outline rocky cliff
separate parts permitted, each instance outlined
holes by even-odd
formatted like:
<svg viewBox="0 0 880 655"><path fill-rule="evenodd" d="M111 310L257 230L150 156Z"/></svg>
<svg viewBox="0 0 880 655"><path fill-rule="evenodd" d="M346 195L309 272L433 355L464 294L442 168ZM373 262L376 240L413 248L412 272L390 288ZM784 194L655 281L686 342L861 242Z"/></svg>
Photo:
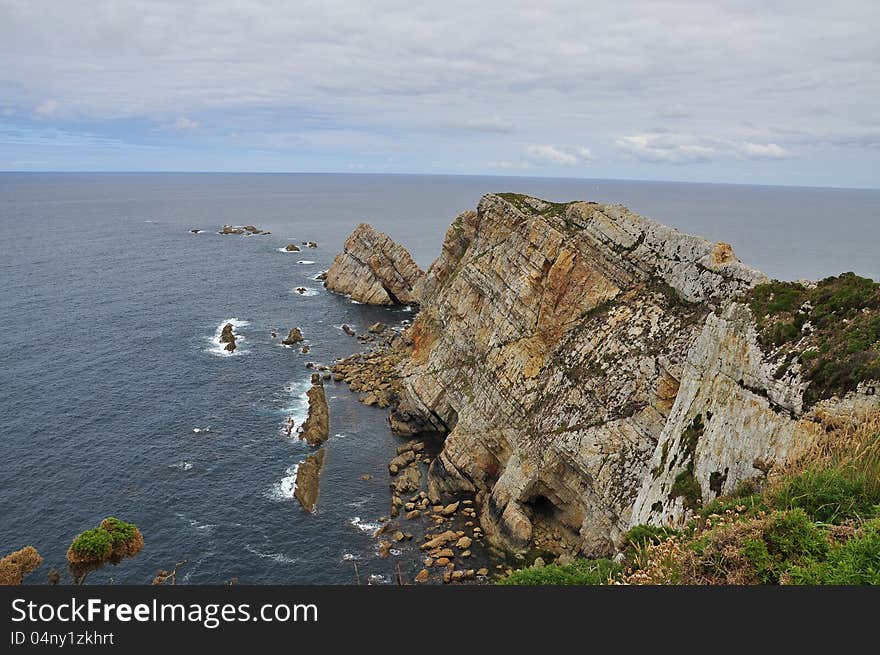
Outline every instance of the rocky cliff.
<svg viewBox="0 0 880 655"><path fill-rule="evenodd" d="M873 387L862 385L839 397L804 400L809 384L796 354L761 341L760 327L748 300L756 286L767 287L767 277L737 260L729 245L689 236L620 207L587 202L557 204L515 194L489 194L470 212L459 215L447 233L441 253L417 287L422 309L407 334L408 344L399 369L400 403L390 416L392 428L403 435L434 431L445 435L444 447L429 471L429 490L433 502L446 502L461 493L475 493L484 531L495 543L515 552L537 547L557 553L607 554L614 551L623 533L634 524L676 522L700 505L804 451L823 430L823 421L857 407L876 405Z"/></svg>
<svg viewBox="0 0 880 655"><path fill-rule="evenodd" d="M343 252L336 257L326 275L325 286L330 290L350 297L354 300L362 303L376 305L411 304L419 302L419 290L424 274L406 250L387 236L366 223L362 223L354 230L345 243Z"/></svg>

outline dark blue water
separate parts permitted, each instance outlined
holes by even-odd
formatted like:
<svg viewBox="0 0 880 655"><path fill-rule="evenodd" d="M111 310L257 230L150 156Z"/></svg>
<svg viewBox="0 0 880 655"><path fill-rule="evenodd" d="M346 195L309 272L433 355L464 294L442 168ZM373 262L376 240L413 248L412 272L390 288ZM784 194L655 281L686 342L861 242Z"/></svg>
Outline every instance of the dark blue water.
<svg viewBox="0 0 880 655"><path fill-rule="evenodd" d="M378 320L394 324L412 317L406 311L361 306L326 292L312 277L327 267L356 222L367 220L405 244L424 267L431 262L453 217L488 191L522 191L556 200L583 199L618 202L689 232L731 242L741 259L779 278L816 277L849 270L880 279L880 191L870 191L510 178L311 175L135 174L0 174L0 326L4 340L0 349L0 554L31 544L43 554L47 564L28 580L42 583L49 565L64 570L64 554L73 536L111 514L138 524L147 546L137 558L92 574L89 582L148 583L157 571L185 559L181 579L191 583L354 583L352 557L358 558L361 579L392 580L398 560L407 576L419 568L414 542L389 559L377 558L369 524L388 512L387 463L400 441L389 433L383 411L362 406L344 386L327 384L332 423L317 515L306 515L290 496L291 472L309 449L282 434L286 416L303 417L309 361L328 363L357 350L357 342L337 329L344 322L363 328ZM244 340L232 357L220 353L212 340L220 326L233 318ZM313 352L281 348L270 333L301 325ZM259 225L272 235L244 238L213 233L224 223ZM316 240L320 247L288 255L277 250L288 242ZM306 285L315 295L301 296L293 289Z"/></svg>

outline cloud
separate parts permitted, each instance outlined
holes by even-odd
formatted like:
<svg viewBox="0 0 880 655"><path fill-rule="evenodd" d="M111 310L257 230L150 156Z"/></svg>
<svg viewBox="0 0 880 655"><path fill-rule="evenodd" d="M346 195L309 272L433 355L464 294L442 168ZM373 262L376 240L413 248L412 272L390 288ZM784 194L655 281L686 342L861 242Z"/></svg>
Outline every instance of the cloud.
<svg viewBox="0 0 880 655"><path fill-rule="evenodd" d="M775 143L760 144L756 143L747 142L740 145L739 150L740 154L747 158L754 159L783 159L791 156L788 151Z"/></svg>
<svg viewBox="0 0 880 655"><path fill-rule="evenodd" d="M573 169L590 157L568 144L587 143L604 176L672 175L722 179L747 170L746 158L779 159L781 153L804 154L797 169L820 180L846 182L850 174L879 177L880 86L865 81L880 79L876 27L880 22L880 3L869 0L825 2L794 13L789 2L670 0L666 2L597 0L586 6L573 0L486 0L482 2L406 3L401 0L376 0L368 4L333 0L305 4L228 0L155 1L97 0L88 3L48 3L0 0L0 99L20 124L62 118L89 132L116 135L121 128L132 132L131 143L168 140L156 126L172 129L177 117L198 123L198 144L178 145L211 166L215 146L230 158L271 140L271 133L300 135L324 156L323 167L361 160L367 142L372 160L391 157L415 170L427 170L436 162L527 160L537 166ZM347 132L366 135L350 141L329 137ZM293 153L300 147L293 139L281 140Z"/></svg>
<svg viewBox="0 0 880 655"><path fill-rule="evenodd" d="M57 116L60 107L59 102L53 99L49 99L37 105L32 112L32 116L36 119L49 119Z"/></svg>
<svg viewBox="0 0 880 655"><path fill-rule="evenodd" d="M496 116L485 118L469 118L453 121L448 124L452 129L468 130L478 132L501 133L508 133L514 130L513 124L509 121L500 118Z"/></svg>
<svg viewBox="0 0 880 655"><path fill-rule="evenodd" d="M717 152L716 147L700 142L700 139L694 137L669 133L660 133L656 132L619 137L615 142L617 146L636 158L645 161L655 163L659 162L677 164L690 163L706 161L716 156Z"/></svg>
<svg viewBox="0 0 880 655"><path fill-rule="evenodd" d="M527 155L533 159L557 165L574 165L592 159L592 155L589 149L584 147L568 148L562 148L548 144L536 145L529 146L526 150Z"/></svg>
<svg viewBox="0 0 880 655"><path fill-rule="evenodd" d="M792 156L789 151L776 143L760 143L748 141L741 141L715 136L706 136L660 131L619 137L615 141L616 146L629 155L644 162L670 164L691 164L723 159L738 158L775 160L784 159Z"/></svg>
<svg viewBox="0 0 880 655"><path fill-rule="evenodd" d="M190 130L199 128L199 123L186 117L179 117L169 126L176 130Z"/></svg>

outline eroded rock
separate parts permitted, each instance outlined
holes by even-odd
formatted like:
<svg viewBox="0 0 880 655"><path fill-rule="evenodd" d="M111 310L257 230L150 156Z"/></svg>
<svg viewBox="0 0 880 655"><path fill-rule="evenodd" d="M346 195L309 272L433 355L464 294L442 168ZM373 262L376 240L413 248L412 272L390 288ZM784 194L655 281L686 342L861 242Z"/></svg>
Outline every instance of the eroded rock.
<svg viewBox="0 0 880 655"><path fill-rule="evenodd" d="M329 290L348 296L359 302L376 305L386 305L415 303L419 302L418 289L425 275L404 248L368 224L362 222L347 239L342 253L336 257L327 273L325 285Z"/></svg>
<svg viewBox="0 0 880 655"><path fill-rule="evenodd" d="M323 466L325 455L325 448L309 455L298 467L297 471L294 495L304 509L309 512L315 512L319 493L320 472Z"/></svg>

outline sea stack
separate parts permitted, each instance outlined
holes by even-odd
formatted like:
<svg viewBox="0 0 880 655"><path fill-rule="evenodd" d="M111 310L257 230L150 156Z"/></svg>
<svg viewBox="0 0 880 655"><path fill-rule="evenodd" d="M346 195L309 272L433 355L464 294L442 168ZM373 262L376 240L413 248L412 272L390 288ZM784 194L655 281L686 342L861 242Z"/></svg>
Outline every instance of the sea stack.
<svg viewBox="0 0 880 655"><path fill-rule="evenodd" d="M311 387L307 393L309 405L308 416L302 427L300 438L304 440L312 447L323 444L329 437L330 417L321 375L314 372L311 377Z"/></svg>
<svg viewBox="0 0 880 655"><path fill-rule="evenodd" d="M425 275L406 250L385 234L365 223L360 223L346 241L343 252L336 257L327 273L325 285L329 290L348 296L354 300L365 304L378 305L415 304L419 302L420 286Z"/></svg>
<svg viewBox="0 0 880 655"><path fill-rule="evenodd" d="M319 479L325 456L325 448L310 455L298 466L297 470L294 496L306 511L315 512L319 493Z"/></svg>

